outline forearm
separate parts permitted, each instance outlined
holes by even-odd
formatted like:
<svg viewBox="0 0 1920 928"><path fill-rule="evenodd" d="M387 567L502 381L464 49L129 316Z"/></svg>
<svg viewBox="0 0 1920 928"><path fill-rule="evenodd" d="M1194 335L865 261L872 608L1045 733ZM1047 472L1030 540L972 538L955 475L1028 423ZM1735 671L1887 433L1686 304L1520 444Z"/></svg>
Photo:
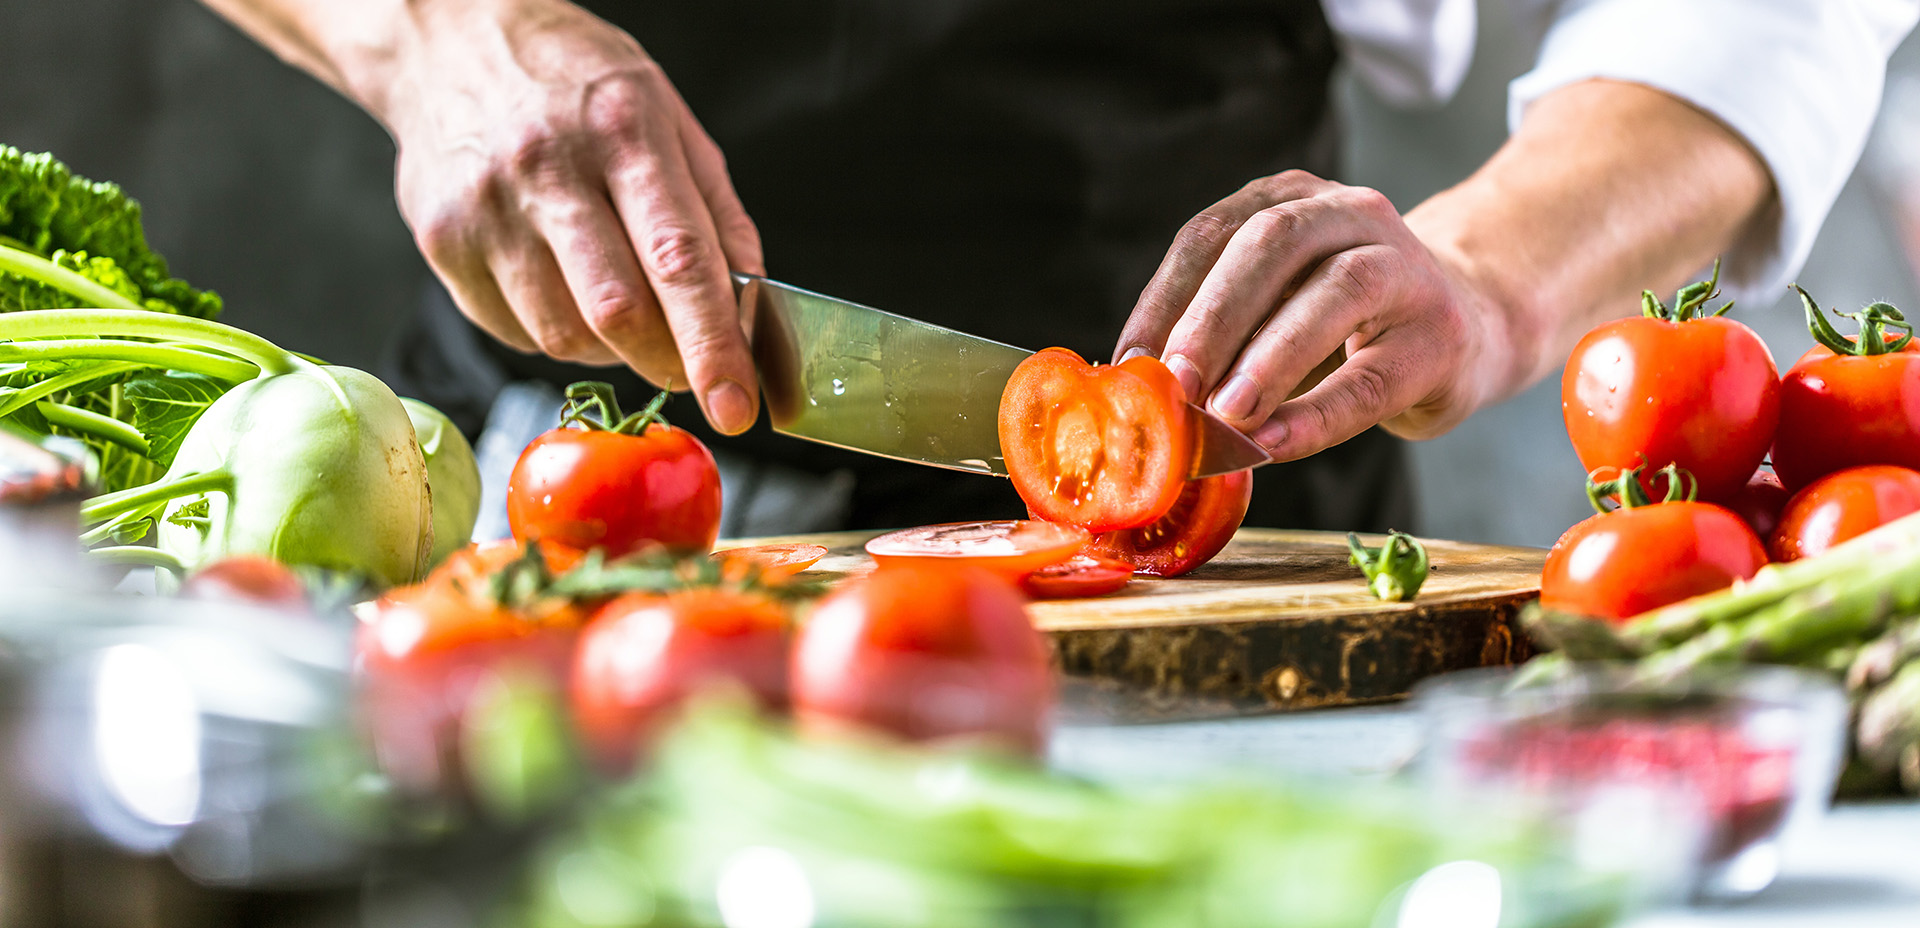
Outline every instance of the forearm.
<svg viewBox="0 0 1920 928"><path fill-rule="evenodd" d="M1489 325L1497 331L1483 367L1483 402L1497 402L1554 371L1580 336L1599 321L1635 312L1640 290L1670 291L1748 234L1774 201L1772 180L1760 158L1734 133L1710 116L1665 93L1637 84L1592 79L1564 88L1533 103L1519 132L1474 176L1422 204L1405 217L1409 226L1436 255L1488 297Z"/></svg>

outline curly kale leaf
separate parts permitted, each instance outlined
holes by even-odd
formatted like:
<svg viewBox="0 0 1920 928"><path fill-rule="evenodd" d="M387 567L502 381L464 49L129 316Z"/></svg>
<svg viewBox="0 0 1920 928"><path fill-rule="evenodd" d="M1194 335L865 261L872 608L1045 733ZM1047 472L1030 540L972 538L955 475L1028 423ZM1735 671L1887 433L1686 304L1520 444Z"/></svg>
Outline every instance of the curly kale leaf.
<svg viewBox="0 0 1920 928"><path fill-rule="evenodd" d="M78 177L48 153L24 153L15 148L0 145L0 247L12 247L49 260L105 286L150 309L207 318L215 317L222 307L218 295L196 289L169 274L166 262L146 244L139 205L116 185ZM0 311L83 306L47 283L12 274L0 274Z"/></svg>

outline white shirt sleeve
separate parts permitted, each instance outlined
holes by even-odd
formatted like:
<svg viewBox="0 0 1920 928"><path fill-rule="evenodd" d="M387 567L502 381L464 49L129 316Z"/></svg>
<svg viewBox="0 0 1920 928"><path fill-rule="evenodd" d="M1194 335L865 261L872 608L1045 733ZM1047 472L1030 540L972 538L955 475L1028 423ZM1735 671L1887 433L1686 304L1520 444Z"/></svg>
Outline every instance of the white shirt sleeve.
<svg viewBox="0 0 1920 928"><path fill-rule="evenodd" d="M1888 57L1920 18L1920 0L1564 0L1547 33L1535 68L1510 86L1509 124L1518 129L1530 104L1555 89L1589 78L1612 78L1653 86L1709 112L1745 138L1769 168L1779 195L1777 216L1728 256L1723 279L1734 296L1771 302L1805 261L1819 228L1860 156L1880 104Z"/></svg>
<svg viewBox="0 0 1920 928"><path fill-rule="evenodd" d="M1322 0L1322 7L1356 76L1387 103L1401 107L1438 105L1450 99L1458 89L1471 63L1477 32L1477 12L1474 0Z"/></svg>

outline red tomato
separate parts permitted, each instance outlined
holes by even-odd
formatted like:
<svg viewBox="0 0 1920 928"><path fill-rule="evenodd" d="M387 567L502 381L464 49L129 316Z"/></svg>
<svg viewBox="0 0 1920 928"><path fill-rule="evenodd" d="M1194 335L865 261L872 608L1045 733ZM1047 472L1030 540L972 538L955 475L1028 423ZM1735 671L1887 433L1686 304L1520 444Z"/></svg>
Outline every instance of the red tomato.
<svg viewBox="0 0 1920 928"><path fill-rule="evenodd" d="M436 572L439 580L391 590L379 599L359 631L360 716L382 770L405 789L420 792L445 791L460 783L459 743L461 722L477 691L500 667L519 664L557 679L563 674L579 612L563 605L537 616L518 613L487 601L480 586L473 586Z"/></svg>
<svg viewBox="0 0 1920 928"><path fill-rule="evenodd" d="M705 588L660 595L630 594L615 599L599 611L580 637L573 666L571 701L576 726L593 756L610 773L624 772L686 697L719 680L743 685L767 708L785 704L789 618L784 607L763 595Z"/></svg>
<svg viewBox="0 0 1920 928"><path fill-rule="evenodd" d="M718 534L722 496L717 466L709 451L689 433L661 423L651 423L641 434L559 427L536 438L520 456L509 481L507 503L509 520L515 539L583 551L598 547L612 560L653 543L675 550L709 551Z"/></svg>
<svg viewBox="0 0 1920 928"><path fill-rule="evenodd" d="M1787 561L1818 555L1838 544L1902 516L1920 510L1920 471L1886 465L1870 465L1838 471L1821 478L1794 495L1781 516L1771 540L1771 551L1776 560Z"/></svg>
<svg viewBox="0 0 1920 928"><path fill-rule="evenodd" d="M797 722L811 730L857 724L915 740L984 735L1036 753L1042 749L1054 695L1048 646L1028 620L1023 598L1008 579L980 569L909 564L884 567L846 586L819 603L799 633L792 655L791 692Z"/></svg>
<svg viewBox="0 0 1920 928"><path fill-rule="evenodd" d="M1759 538L1766 539L1771 536L1791 495L1784 487L1774 471L1762 469L1755 472L1746 485L1725 502L1726 507L1742 518L1754 531Z"/></svg>
<svg viewBox="0 0 1920 928"><path fill-rule="evenodd" d="M1134 570L1131 564L1110 558L1082 554L1061 563L1031 573L1020 579L1021 590L1029 596L1038 599L1060 599L1099 596L1124 588L1131 580Z"/></svg>
<svg viewBox="0 0 1920 928"><path fill-rule="evenodd" d="M930 525L887 533L869 540L864 549L881 566L918 562L940 565L964 564L1017 579L1045 567L1067 561L1089 543L1089 532L1076 526L1036 520L1001 520Z"/></svg>
<svg viewBox="0 0 1920 928"><path fill-rule="evenodd" d="M1771 459L1785 486L1795 491L1830 473L1859 465L1884 464L1920 470L1920 346L1910 342L1901 351L1876 355L1837 355L1824 345L1811 348L1787 371L1782 384L1780 418Z"/></svg>
<svg viewBox="0 0 1920 928"><path fill-rule="evenodd" d="M1159 360L1145 356L1097 369L1068 349L1050 348L1031 355L1011 375L1001 401L998 426L1002 451L1013 484L1031 512L1048 521L1080 525L1095 533L1147 525L1166 512L1180 494L1193 453L1192 429L1182 387Z"/></svg>
<svg viewBox="0 0 1920 928"><path fill-rule="evenodd" d="M1100 534L1090 545L1088 551L1132 564L1137 572L1162 577L1180 576L1211 560L1230 541L1243 520L1251 500L1252 471L1236 471L1228 474L1188 481L1180 497L1166 514L1146 527Z"/></svg>
<svg viewBox="0 0 1920 928"><path fill-rule="evenodd" d="M722 562L748 565L759 571L762 577L770 579L784 578L808 569L829 553L827 548L818 544L787 543L739 547L713 552L712 557Z"/></svg>
<svg viewBox="0 0 1920 928"><path fill-rule="evenodd" d="M1717 316L1697 317L1691 309L1709 297L1710 286L1695 285L1683 293L1678 310L1668 311L1648 294L1645 315L1606 323L1590 331L1573 350L1565 369L1562 385L1563 417L1575 450L1587 471L1648 465L1642 484L1651 492L1653 472L1671 462L1694 474L1701 499L1728 500L1743 486L1765 457L1779 416L1779 378L1772 356L1759 336L1740 322Z"/></svg>
<svg viewBox="0 0 1920 928"><path fill-rule="evenodd" d="M233 555L221 559L192 574L181 586L180 593L183 598L236 601L280 607L296 611L309 611L305 588L297 575L285 565L271 558L255 555Z"/></svg>
<svg viewBox="0 0 1920 928"><path fill-rule="evenodd" d="M1570 528L1549 551L1542 576L1540 602L1543 607L1621 622L1648 610L1729 586L1735 580L1748 578L1769 562L1758 538L1740 517L1719 505L1672 500L1594 515Z"/></svg>

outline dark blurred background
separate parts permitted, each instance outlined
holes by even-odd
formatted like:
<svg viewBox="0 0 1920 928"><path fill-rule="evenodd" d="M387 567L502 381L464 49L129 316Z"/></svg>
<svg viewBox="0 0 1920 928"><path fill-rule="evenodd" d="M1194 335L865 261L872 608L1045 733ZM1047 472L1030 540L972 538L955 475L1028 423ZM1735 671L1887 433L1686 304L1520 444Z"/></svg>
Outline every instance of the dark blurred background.
<svg viewBox="0 0 1920 928"><path fill-rule="evenodd" d="M391 199L393 145L371 119L318 83L288 68L192 0L0 0L0 142L54 152L84 176L118 181L144 202L150 239L180 275L227 298L226 320L334 362L375 368L399 320L415 309L427 272ZM1479 541L1545 545L1585 512L1579 470L1560 424L1556 381L1480 415L1447 437L1414 448L1423 533ZM1346 116L1346 181L1379 187L1404 209L1473 170L1505 137L1505 83L1526 69L1534 51L1529 29L1512 23L1504 0L1481 0L1481 39L1472 71L1460 95L1445 108L1412 113L1390 110L1355 82L1344 81L1338 95ZM1919 170L1899 156L1919 134L1906 126L1920 116L1920 94L1900 94L1901 78L1920 74L1920 47L1910 43L1895 60L1895 87L1867 163L1845 190L1801 279L1823 302L1849 309L1881 297L1910 308L1920 304L1897 231L1901 202L1914 203ZM1739 314L1766 338L1783 368L1809 344L1796 305L1782 299L1745 306Z"/></svg>

